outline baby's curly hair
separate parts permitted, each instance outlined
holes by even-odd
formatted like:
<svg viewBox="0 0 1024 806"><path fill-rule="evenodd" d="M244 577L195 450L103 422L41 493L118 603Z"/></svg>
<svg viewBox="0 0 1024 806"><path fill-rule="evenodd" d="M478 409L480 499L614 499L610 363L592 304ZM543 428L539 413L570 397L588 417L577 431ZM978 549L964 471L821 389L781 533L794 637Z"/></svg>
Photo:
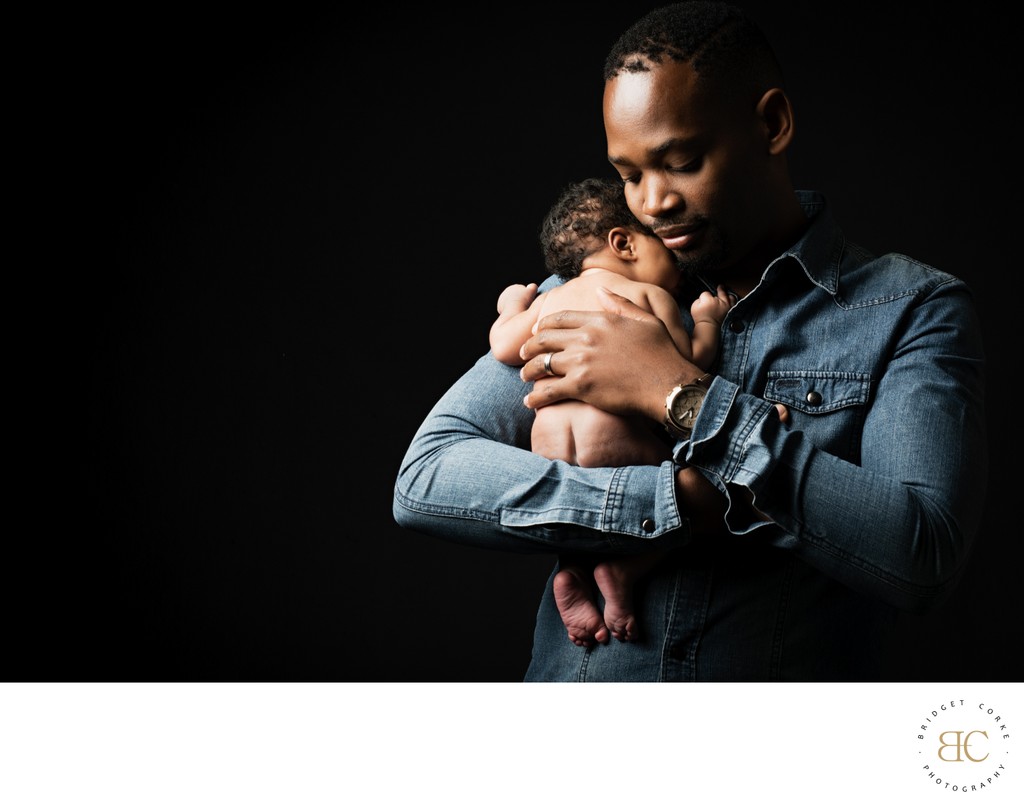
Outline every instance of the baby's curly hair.
<svg viewBox="0 0 1024 806"><path fill-rule="evenodd" d="M610 230L618 225L643 234L654 233L637 219L627 206L621 182L602 178L588 178L567 185L545 217L540 228L540 243L546 268L553 274L565 280L571 279L581 274L583 259L601 249Z"/></svg>

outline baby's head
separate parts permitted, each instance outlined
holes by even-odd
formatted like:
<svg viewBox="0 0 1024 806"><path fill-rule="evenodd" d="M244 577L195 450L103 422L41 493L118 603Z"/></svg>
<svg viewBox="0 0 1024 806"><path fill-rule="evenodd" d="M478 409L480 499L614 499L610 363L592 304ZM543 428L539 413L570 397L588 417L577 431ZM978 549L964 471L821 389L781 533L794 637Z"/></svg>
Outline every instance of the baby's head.
<svg viewBox="0 0 1024 806"><path fill-rule="evenodd" d="M587 178L567 186L545 216L540 229L540 242L546 268L552 273L566 280L577 276L582 272L584 259L604 248L610 231L617 227L623 227L646 237L655 238L654 233L633 215L626 203L621 181L611 179Z"/></svg>

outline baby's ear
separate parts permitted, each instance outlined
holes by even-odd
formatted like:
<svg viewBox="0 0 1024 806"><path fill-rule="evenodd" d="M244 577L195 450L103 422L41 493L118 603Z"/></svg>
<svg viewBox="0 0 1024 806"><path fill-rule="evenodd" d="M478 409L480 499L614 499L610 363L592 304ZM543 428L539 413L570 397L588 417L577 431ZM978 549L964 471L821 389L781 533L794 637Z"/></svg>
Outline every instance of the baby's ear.
<svg viewBox="0 0 1024 806"><path fill-rule="evenodd" d="M609 232L607 239L609 247L617 257L623 260L634 260L636 257L636 251L634 241L634 233L624 227L614 227Z"/></svg>

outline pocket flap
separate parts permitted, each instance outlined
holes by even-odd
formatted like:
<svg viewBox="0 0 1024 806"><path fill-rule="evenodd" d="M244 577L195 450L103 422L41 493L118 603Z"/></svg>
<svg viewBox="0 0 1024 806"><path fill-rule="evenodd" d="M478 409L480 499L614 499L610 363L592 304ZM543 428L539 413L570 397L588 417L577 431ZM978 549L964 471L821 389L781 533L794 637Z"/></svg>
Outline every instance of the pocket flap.
<svg viewBox="0 0 1024 806"><path fill-rule="evenodd" d="M790 408L811 414L828 412L848 407L865 405L869 399L871 380L868 373L818 371L769 371L764 396L767 400L783 404Z"/></svg>

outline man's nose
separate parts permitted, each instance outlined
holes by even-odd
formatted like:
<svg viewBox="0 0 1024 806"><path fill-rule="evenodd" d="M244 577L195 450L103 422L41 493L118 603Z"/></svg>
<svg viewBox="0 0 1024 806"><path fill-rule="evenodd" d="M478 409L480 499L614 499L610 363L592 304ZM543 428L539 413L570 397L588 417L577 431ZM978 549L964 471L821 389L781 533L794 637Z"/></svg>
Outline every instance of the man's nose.
<svg viewBox="0 0 1024 806"><path fill-rule="evenodd" d="M666 217L666 213L679 210L683 205L682 196L672 187L665 177L655 175L645 182L642 205L642 211L644 215L653 218L661 218Z"/></svg>

